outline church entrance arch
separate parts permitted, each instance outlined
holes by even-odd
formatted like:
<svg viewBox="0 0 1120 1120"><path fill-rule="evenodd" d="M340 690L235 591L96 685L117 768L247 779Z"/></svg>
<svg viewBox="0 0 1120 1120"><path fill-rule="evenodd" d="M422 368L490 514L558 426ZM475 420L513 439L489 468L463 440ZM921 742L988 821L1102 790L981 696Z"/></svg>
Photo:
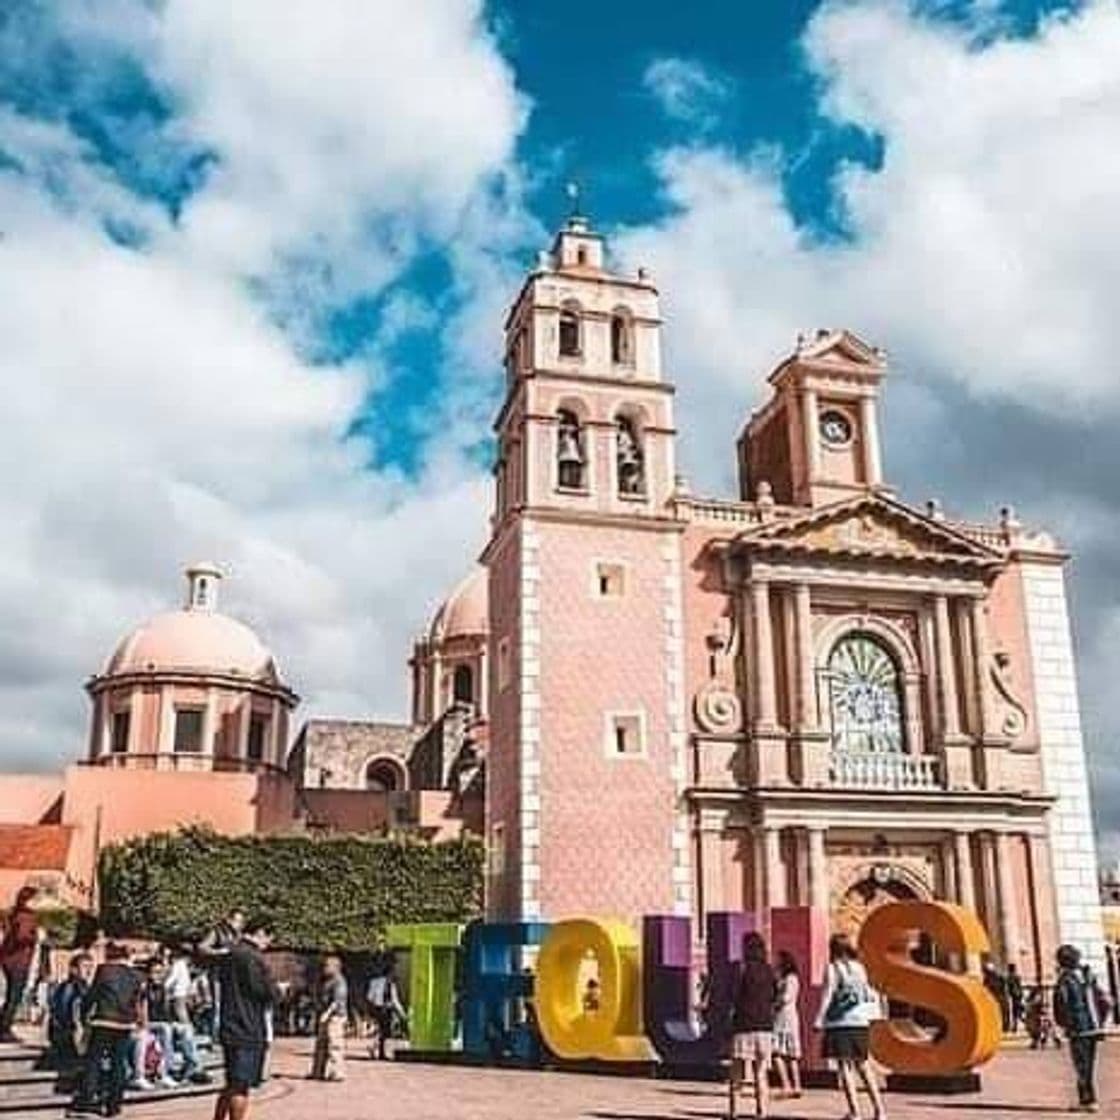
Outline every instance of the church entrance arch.
<svg viewBox="0 0 1120 1120"><path fill-rule="evenodd" d="M875 909L888 902L930 899L934 894L920 872L904 864L885 859L858 864L851 868L838 885L835 893L831 926L834 933L846 935L855 943L864 920Z"/></svg>

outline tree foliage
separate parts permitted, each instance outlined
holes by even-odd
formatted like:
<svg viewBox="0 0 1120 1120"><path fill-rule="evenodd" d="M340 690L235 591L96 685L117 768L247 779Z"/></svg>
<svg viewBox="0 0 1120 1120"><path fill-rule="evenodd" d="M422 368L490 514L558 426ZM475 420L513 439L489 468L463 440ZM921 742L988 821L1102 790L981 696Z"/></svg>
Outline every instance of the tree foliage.
<svg viewBox="0 0 1120 1120"><path fill-rule="evenodd" d="M202 938L220 918L236 908L267 919L279 945L290 948L359 950L369 946L379 931L392 923L464 921L478 916L481 908L484 849L476 838L433 843L406 837L316 837L302 836L228 837L193 827L176 833L152 834L105 849L99 867L101 922L110 935L193 941Z"/></svg>

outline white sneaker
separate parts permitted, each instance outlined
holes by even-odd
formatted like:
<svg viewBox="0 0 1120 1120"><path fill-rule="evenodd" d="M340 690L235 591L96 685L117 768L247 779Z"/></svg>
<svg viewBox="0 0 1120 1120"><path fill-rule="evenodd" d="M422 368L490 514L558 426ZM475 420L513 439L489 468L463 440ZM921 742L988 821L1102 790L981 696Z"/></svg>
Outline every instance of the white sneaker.
<svg viewBox="0 0 1120 1120"><path fill-rule="evenodd" d="M137 1078L130 1083L130 1088L137 1091L151 1091L154 1087L152 1082L145 1078Z"/></svg>
<svg viewBox="0 0 1120 1120"><path fill-rule="evenodd" d="M158 1084L160 1087L167 1088L176 1088L179 1086L179 1082L169 1075L166 1075L159 1079Z"/></svg>

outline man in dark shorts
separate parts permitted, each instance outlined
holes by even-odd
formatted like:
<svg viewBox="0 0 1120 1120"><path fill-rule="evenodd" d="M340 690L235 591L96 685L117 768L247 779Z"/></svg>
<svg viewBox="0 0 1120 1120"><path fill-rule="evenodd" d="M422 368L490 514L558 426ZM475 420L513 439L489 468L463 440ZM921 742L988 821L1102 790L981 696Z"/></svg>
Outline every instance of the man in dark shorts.
<svg viewBox="0 0 1120 1120"><path fill-rule="evenodd" d="M241 939L216 961L220 985L220 1006L218 1038L223 1050L225 1069L225 1085L216 1103L213 1120L244 1120L249 1116L250 1092L261 1083L268 1037L266 1012L278 1001L278 992L263 955L271 940L263 921L251 921L246 924Z"/></svg>

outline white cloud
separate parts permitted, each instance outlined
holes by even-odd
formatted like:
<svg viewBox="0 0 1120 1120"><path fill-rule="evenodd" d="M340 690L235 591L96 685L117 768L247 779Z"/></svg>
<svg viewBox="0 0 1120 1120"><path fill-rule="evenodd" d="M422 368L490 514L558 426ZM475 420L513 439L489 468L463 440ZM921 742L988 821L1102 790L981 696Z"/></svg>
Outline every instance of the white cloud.
<svg viewBox="0 0 1120 1120"><path fill-rule="evenodd" d="M434 331L444 340L449 396L463 396L465 379L498 369L491 293L469 290L476 277L505 276L499 261L531 228L521 208L510 153L524 117L524 103L473 2L229 4L191 2L160 5L62 6L63 31L94 67L101 51L126 51L146 67L177 112L164 126L165 142L212 148L220 162L177 219L129 192L68 130L7 112L0 119L0 146L23 170L0 172L0 379L4 386L6 433L0 444L0 514L6 535L0 565L0 734L6 763L52 765L83 750L86 704L79 685L102 662L125 627L179 599L181 564L204 555L230 567L226 607L257 626L312 712L403 715L409 638L483 542L489 478L462 450L480 433L468 415L424 454L418 478L368 469L369 445L345 436L372 385L391 374L377 350L409 330ZM330 368L307 364L288 325L332 300L387 291L423 248L448 245L452 295L437 310L406 289L390 292L371 354ZM104 234L109 218L144 231L143 250L127 249ZM486 313L490 334L471 353L458 353ZM245 279L261 277L274 298L264 307Z"/></svg>
<svg viewBox="0 0 1120 1120"><path fill-rule="evenodd" d="M676 323L670 338L726 388L742 392L743 372L768 366L791 342L795 326L845 322L871 334L904 360L959 380L976 395L1006 395L1033 406L1075 411L1120 404L1120 384L1111 361L1111 313L1120 277L1120 148L1114 136L1120 113L1120 24L1110 4L1097 3L1065 21L1052 21L1035 39L1001 40L977 49L963 28L908 15L902 4L870 2L826 5L810 23L804 40L809 63L823 81L822 108L834 120L882 136L886 156L879 170L846 165L835 182L836 197L851 234L850 242L822 242L795 225L782 193L780 171L769 154L745 161L717 148L677 149L660 154L656 165L675 214L655 227L630 231L623 248L659 270Z"/></svg>
<svg viewBox="0 0 1120 1120"><path fill-rule="evenodd" d="M884 154L881 168L843 166L832 187L848 238L827 238L797 224L784 194L781 158L769 149L743 157L710 144L658 152L654 163L671 213L656 224L625 231L618 246L628 263L650 265L665 295L668 365L680 387L683 463L705 487L732 485L732 439L750 409L765 393L764 376L791 347L798 329L846 325L888 349L893 361L887 411L907 481L939 492L952 461L956 488L942 495L971 515L996 478L1027 519L1045 519L1057 509L1094 511L1089 521L1071 515L1062 527L1083 562L1073 568L1090 747L1104 790L1120 789L1113 745L1120 726L1106 704L1119 609L1114 541L1120 528L1120 510L1109 478L1088 478L1078 459L1090 445L1099 459L1120 405L1113 327L1120 276L1120 64L1120 25L1114 3L1101 0L1045 24L1029 39L1001 35L989 5L979 7L980 28L931 18L928 7L884 0L826 3L809 22L802 42L827 119L880 137ZM1102 795L1097 806L1104 830L1120 836L1115 800ZM1032 426L1041 444L1010 446L1005 432ZM709 448L727 449L718 462Z"/></svg>
<svg viewBox="0 0 1120 1120"><path fill-rule="evenodd" d="M646 89L656 100L667 118L702 129L713 127L718 121L720 112L733 92L733 82L695 60L669 56L656 58L649 63L643 74L643 83Z"/></svg>

